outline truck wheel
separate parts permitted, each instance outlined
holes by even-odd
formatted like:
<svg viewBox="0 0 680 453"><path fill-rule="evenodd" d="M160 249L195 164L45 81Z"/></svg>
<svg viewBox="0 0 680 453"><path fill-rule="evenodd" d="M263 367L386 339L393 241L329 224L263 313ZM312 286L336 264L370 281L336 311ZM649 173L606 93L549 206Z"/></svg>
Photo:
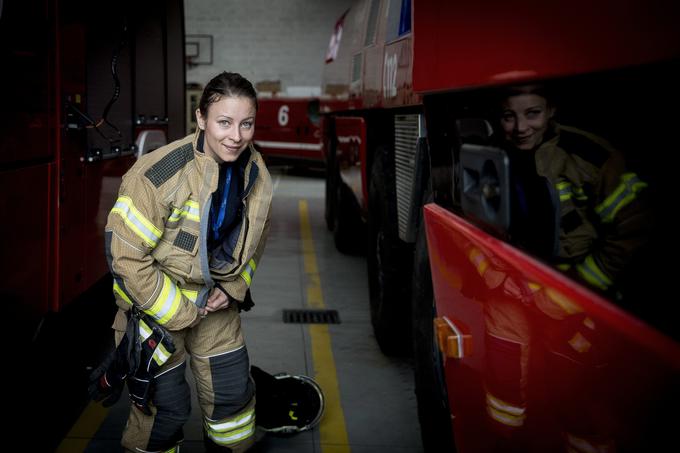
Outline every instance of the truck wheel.
<svg viewBox="0 0 680 453"><path fill-rule="evenodd" d="M332 147L326 162L325 201L325 210L324 215L327 228L329 231L333 231L335 221L336 203L336 189L339 176L337 169L335 167L334 147Z"/></svg>
<svg viewBox="0 0 680 453"><path fill-rule="evenodd" d="M369 208L367 261L369 282L371 317L374 333L381 349L386 355L405 355L410 353L411 340L410 329L410 278L412 263L412 247L399 239L395 187L394 159L388 148L382 147L377 149L371 171L369 190Z"/></svg>
<svg viewBox="0 0 680 453"><path fill-rule="evenodd" d="M415 388L418 406L418 416L420 424L422 441L425 452L455 452L450 413L442 360L435 336L433 322L436 313L426 240L423 226L416 241L413 278L412 308L413 314L414 366Z"/></svg>
<svg viewBox="0 0 680 453"><path fill-rule="evenodd" d="M355 198L350 188L340 180L339 175L336 184L335 212L333 226L333 236L335 245L337 250L345 254L356 255L362 253L365 245L364 233L358 206Z"/></svg>

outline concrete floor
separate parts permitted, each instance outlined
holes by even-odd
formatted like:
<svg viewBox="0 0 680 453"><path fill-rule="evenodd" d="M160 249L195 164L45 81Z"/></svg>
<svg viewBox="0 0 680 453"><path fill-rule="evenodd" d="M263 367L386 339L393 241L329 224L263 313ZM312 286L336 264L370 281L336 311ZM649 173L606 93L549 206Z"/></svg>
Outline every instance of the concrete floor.
<svg viewBox="0 0 680 453"><path fill-rule="evenodd" d="M275 453L300 452L345 453L422 452L410 360L389 358L381 353L373 336L370 320L365 257L339 255L324 222L324 180L322 174L295 174L283 167L271 169L275 189L270 235L265 253L253 280L252 292L256 305L250 312L242 313L243 327L251 362L270 373L285 372L315 377L322 385L330 401L321 425L310 431L286 437L258 432L258 451ZM91 402L61 443L58 452L119 452L120 434L126 421L129 401L123 398L108 411ZM338 311L341 323L322 326L320 331L308 324L288 324L283 322L281 310L321 307ZM182 452L203 452L200 411L194 396L192 415L186 427ZM300 208L301 202L307 207L308 224ZM308 251L303 253L304 239Z"/></svg>

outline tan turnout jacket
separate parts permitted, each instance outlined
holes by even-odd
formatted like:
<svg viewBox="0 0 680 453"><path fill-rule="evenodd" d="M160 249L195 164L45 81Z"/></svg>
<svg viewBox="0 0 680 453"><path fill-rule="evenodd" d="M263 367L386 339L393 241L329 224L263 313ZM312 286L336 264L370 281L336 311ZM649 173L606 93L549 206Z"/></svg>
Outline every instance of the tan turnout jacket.
<svg viewBox="0 0 680 453"><path fill-rule="evenodd" d="M603 290L609 289L634 252L644 244L647 239L646 224L650 221L648 210L640 195L648 185L627 168L622 155L607 142L598 136L564 125L554 124L551 138L540 146L535 153L536 171L553 183L559 197L561 222L560 226L558 258L563 269L573 265L580 276L593 286Z"/></svg>
<svg viewBox="0 0 680 453"><path fill-rule="evenodd" d="M218 187L219 169L217 162L202 152L203 134L198 128L195 134L169 144L140 158L123 178L118 198L109 215L106 227L107 254L114 279L114 291L118 306L127 311L133 303L169 330L180 330L192 324L198 315L197 307L203 307L211 291L218 282L234 300L243 301L264 248L268 231L272 193L271 179L260 154L250 144L250 157L244 172L241 223L234 234L235 247L225 246L225 251L216 255L207 249L208 228L212 194Z"/></svg>

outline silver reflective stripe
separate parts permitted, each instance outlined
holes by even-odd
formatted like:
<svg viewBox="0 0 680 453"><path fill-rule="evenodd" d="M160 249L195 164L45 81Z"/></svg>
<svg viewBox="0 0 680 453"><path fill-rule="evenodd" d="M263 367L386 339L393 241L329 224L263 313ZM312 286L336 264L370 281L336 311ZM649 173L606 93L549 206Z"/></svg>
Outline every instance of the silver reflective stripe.
<svg viewBox="0 0 680 453"><path fill-rule="evenodd" d="M525 408L512 405L499 399L488 393L486 394L487 410L488 415L498 422L511 427L518 427L523 425L526 416L525 413Z"/></svg>
<svg viewBox="0 0 680 453"><path fill-rule="evenodd" d="M216 423L207 422L211 429L218 432L223 432L239 427L248 423L253 419L254 412L251 408L251 410L245 414L241 417L233 421L228 422Z"/></svg>
<svg viewBox="0 0 680 453"><path fill-rule="evenodd" d="M251 422L242 429L234 432L228 435L222 435L213 431L209 432L209 437L217 443L223 445L227 445L235 443L251 436L254 434L255 423Z"/></svg>
<svg viewBox="0 0 680 453"><path fill-rule="evenodd" d="M119 197L112 210L112 212L118 213L124 220L127 225L143 240L154 248L163 233L159 230L137 210L129 197Z"/></svg>
<svg viewBox="0 0 680 453"><path fill-rule="evenodd" d="M161 298L166 291L167 288L167 295L162 303L162 306L154 313L154 317L161 319L166 317L171 311L173 307L173 303L177 295L177 289L170 279L166 276L164 276L164 287L161 296Z"/></svg>

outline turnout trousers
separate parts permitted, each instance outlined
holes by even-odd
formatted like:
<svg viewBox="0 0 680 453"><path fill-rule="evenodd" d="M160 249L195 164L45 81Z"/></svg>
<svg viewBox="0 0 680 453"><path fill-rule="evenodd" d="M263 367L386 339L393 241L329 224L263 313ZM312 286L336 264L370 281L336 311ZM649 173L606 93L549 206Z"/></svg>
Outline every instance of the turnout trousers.
<svg viewBox="0 0 680 453"><path fill-rule="evenodd" d="M187 357L190 357L190 367L196 383L196 389L202 415L205 439L210 450L240 452L246 451L254 443L255 425L255 388L249 373L250 368L249 359L241 331L240 318L236 304L232 303L228 308L210 313L195 327L171 332L176 350L156 375L152 396L151 415L146 415L133 405L122 438L122 445L127 451L142 452L177 452L183 439L183 426L189 417L191 409L190 389L185 377ZM124 334L126 319L124 312L120 309L113 326L116 332L116 343L120 342Z"/></svg>

